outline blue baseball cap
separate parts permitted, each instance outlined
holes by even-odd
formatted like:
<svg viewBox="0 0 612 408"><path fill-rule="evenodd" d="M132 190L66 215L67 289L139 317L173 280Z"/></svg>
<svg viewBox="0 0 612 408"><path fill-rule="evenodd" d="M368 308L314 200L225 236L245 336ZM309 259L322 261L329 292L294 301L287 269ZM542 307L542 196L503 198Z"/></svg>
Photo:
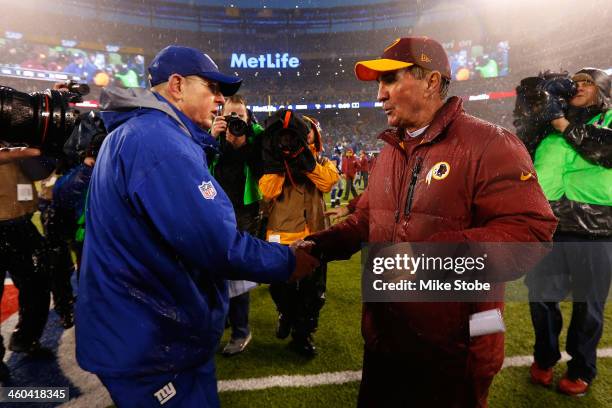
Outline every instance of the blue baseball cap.
<svg viewBox="0 0 612 408"><path fill-rule="evenodd" d="M221 74L215 62L206 54L194 48L186 47L182 46L170 45L160 51L154 58L148 68L151 87L167 81L172 74L178 74L182 76L196 75L219 83L221 93L225 96L230 96L235 94L241 86L242 79L238 77Z"/></svg>

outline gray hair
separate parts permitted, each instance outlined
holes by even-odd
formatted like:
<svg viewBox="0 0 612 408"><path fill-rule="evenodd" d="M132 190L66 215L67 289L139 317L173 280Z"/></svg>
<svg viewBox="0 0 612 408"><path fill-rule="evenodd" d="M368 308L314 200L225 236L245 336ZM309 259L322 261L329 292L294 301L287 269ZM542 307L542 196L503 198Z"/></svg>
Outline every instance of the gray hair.
<svg viewBox="0 0 612 408"><path fill-rule="evenodd" d="M413 65L405 70L410 73L415 79L419 80L423 80L432 70L421 67L417 65ZM442 100L445 100L447 96L450 84L450 80L441 75L441 82L439 91L439 95Z"/></svg>

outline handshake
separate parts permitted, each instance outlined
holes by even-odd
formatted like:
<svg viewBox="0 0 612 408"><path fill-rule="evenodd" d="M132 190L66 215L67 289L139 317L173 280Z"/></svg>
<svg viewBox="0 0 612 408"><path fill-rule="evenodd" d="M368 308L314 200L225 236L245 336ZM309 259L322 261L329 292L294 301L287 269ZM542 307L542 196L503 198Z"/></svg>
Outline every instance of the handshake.
<svg viewBox="0 0 612 408"><path fill-rule="evenodd" d="M296 282L312 274L315 268L320 267L320 261L312 255L313 250L316 244L313 241L297 240L291 244L290 247L296 258L295 268L288 282Z"/></svg>
<svg viewBox="0 0 612 408"><path fill-rule="evenodd" d="M280 174L288 171L295 175L313 171L316 166L316 160L308 145L307 139L310 129L308 125L300 115L290 110L281 109L265 121L265 128L262 139L262 154L264 170L265 174L275 173Z"/></svg>

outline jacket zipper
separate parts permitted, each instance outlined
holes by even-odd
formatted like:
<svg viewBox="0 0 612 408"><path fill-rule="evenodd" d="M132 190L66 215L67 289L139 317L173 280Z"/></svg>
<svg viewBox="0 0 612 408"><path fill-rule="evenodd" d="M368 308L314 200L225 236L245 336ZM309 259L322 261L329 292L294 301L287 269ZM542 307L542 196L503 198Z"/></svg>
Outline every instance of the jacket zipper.
<svg viewBox="0 0 612 408"><path fill-rule="evenodd" d="M421 170L422 162L423 161L422 157L417 157L414 165L410 183L404 210L404 216L408 216L411 210L416 184L419 174Z"/></svg>
<svg viewBox="0 0 612 408"><path fill-rule="evenodd" d="M394 213L394 219L395 221L393 235L393 239L395 236L395 229L397 224L399 223L401 211L401 204L402 200L401 195L399 195L396 209ZM403 185L406 172L402 169L402 173L400 176L400 185Z"/></svg>

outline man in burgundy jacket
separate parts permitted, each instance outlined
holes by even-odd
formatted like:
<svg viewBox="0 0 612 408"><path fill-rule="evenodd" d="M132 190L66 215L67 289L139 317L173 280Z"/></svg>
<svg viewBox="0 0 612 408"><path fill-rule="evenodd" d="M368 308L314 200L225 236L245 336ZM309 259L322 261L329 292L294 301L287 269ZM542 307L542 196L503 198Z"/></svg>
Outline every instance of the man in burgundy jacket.
<svg viewBox="0 0 612 408"><path fill-rule="evenodd" d="M347 148L345 155L342 160L342 172L344 175L346 182L346 192L343 200L349 201L349 194L353 194L353 197L357 197L356 187L354 181L358 171L359 171L359 161L354 152L351 148Z"/></svg>
<svg viewBox="0 0 612 408"><path fill-rule="evenodd" d="M364 189L367 188L368 182L368 178L370 166L370 159L365 151L361 149L359 160L359 167L361 176L360 178L361 184Z"/></svg>
<svg viewBox="0 0 612 408"><path fill-rule="evenodd" d="M356 211L343 222L307 238L315 243L314 249L328 259L345 259L360 249L363 243L434 242L521 242L542 249L540 242L550 241L557 222L538 184L530 157L520 141L506 130L466 114L459 97L452 97L445 101L451 75L447 55L439 42L423 37L399 38L385 50L381 59L359 62L354 69L359 80L378 80L378 96L391 127L379 136L386 144L371 171L369 186L358 201ZM488 390L494 376L501 368L504 356L503 332L469 338L469 316L477 312L504 307L501 301L482 302L437 302L363 303L362 330L365 342L363 373L359 396L359 407L399 406L458 407L486 407ZM495 290L503 292L503 282L517 278L525 272L512 262L495 270Z"/></svg>

